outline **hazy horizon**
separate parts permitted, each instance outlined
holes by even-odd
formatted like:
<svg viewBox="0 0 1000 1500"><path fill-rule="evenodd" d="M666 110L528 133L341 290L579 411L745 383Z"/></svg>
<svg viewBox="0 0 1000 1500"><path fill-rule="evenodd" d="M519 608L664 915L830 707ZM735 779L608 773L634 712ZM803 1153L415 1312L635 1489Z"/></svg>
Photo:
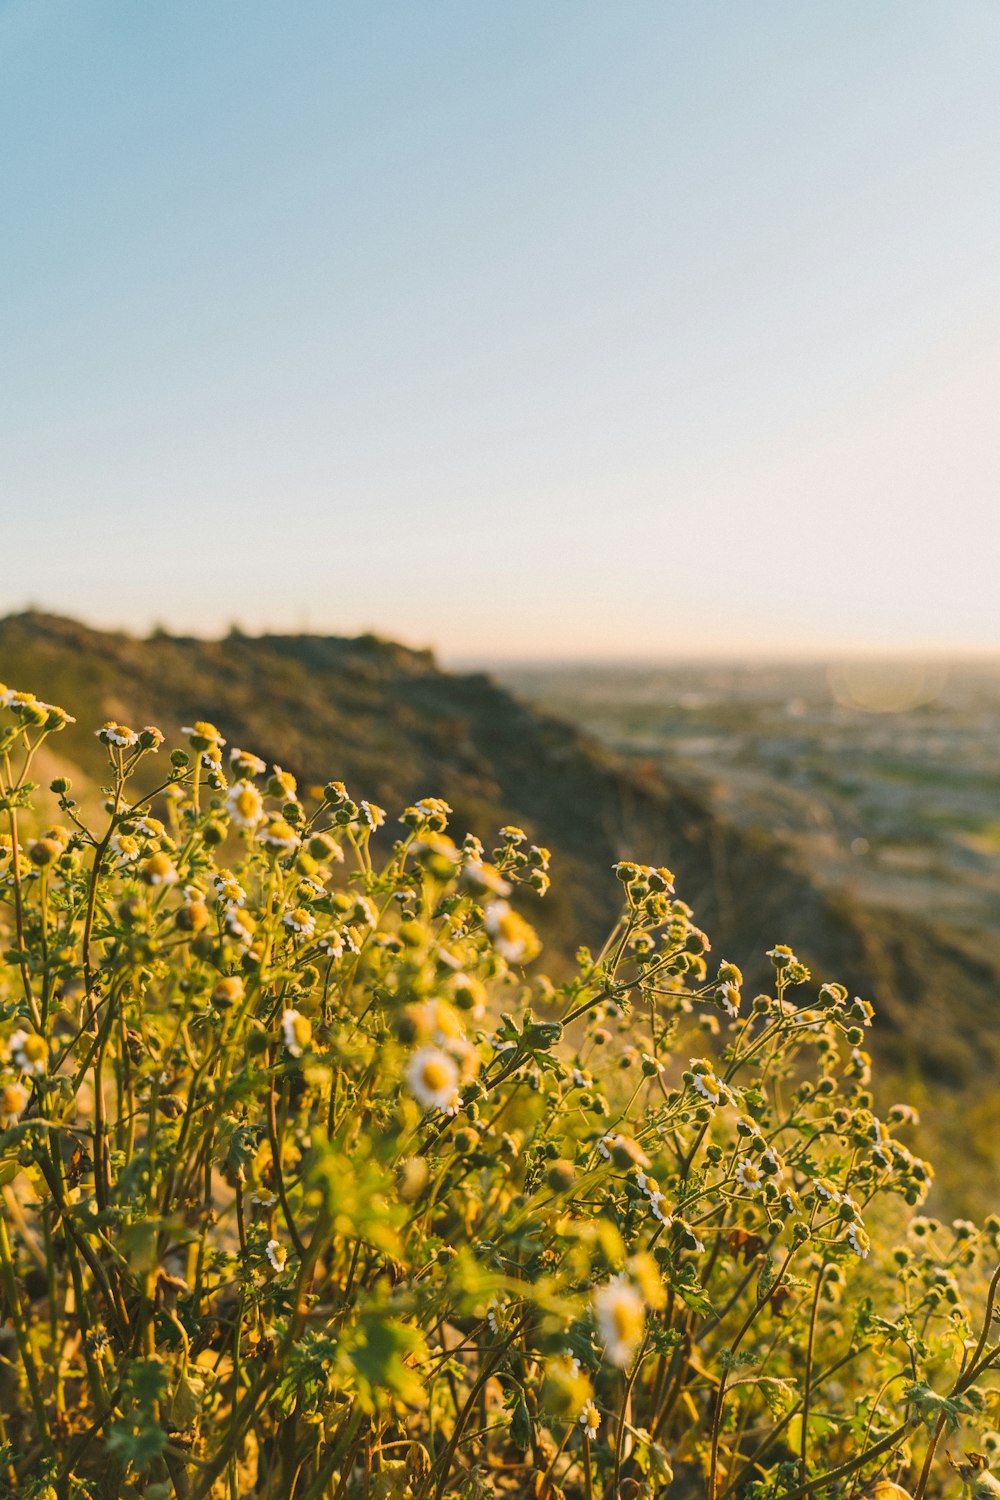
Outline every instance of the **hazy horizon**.
<svg viewBox="0 0 1000 1500"><path fill-rule="evenodd" d="M354 634L369 628L459 658L527 660L912 651L957 656L999 649L1000 459L995 413L1000 380L1000 12L984 1L776 4L527 4L470 8L452 0L242 9L12 0L0 6L0 157L9 230L0 243L0 500L5 556L0 612L38 604L112 626L222 634L230 625Z"/></svg>

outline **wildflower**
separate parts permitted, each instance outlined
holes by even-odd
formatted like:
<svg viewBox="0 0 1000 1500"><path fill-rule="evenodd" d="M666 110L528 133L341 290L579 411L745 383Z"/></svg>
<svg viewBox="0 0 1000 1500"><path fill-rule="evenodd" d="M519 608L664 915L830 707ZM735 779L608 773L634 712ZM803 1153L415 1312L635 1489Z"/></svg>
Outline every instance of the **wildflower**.
<svg viewBox="0 0 1000 1500"><path fill-rule="evenodd" d="M216 984L212 992L212 1002L221 1009L229 1008L243 1000L245 991L243 981L237 976L228 976L220 979Z"/></svg>
<svg viewBox="0 0 1000 1500"><path fill-rule="evenodd" d="M226 933L235 940L248 948L253 941L256 928L256 924L247 911L240 907L230 905L226 910L223 923Z"/></svg>
<svg viewBox="0 0 1000 1500"><path fill-rule="evenodd" d="M647 1052L643 1051L641 1055L643 1071L647 1076L654 1076L657 1074L663 1075L666 1071L665 1066L660 1060Z"/></svg>
<svg viewBox="0 0 1000 1500"><path fill-rule="evenodd" d="M645 1326L645 1314L641 1297L633 1286L619 1276L594 1290L592 1302L599 1333L604 1342L606 1355L614 1364L622 1368L629 1364L642 1338Z"/></svg>
<svg viewBox="0 0 1000 1500"><path fill-rule="evenodd" d="M284 1046L293 1057L299 1058L311 1042L311 1023L295 1009L287 1008L282 1012L281 1027Z"/></svg>
<svg viewBox="0 0 1000 1500"><path fill-rule="evenodd" d="M214 725L206 721L196 721L193 726L182 726L181 732L189 738L194 749L199 752L204 752L212 748L221 748L226 742Z"/></svg>
<svg viewBox="0 0 1000 1500"><path fill-rule="evenodd" d="M575 1422L583 1410L593 1402L593 1387L581 1368L580 1362L570 1352L548 1358L545 1365L542 1401L544 1408L554 1416Z"/></svg>
<svg viewBox="0 0 1000 1500"><path fill-rule="evenodd" d="M178 879L178 873L173 863L165 852L159 851L150 856L143 866L142 871L142 878L147 885L155 886L174 884Z"/></svg>
<svg viewBox="0 0 1000 1500"><path fill-rule="evenodd" d="M664 1210L667 1202L665 1195L657 1191L648 1195L652 1214L663 1226L668 1227L673 1223L672 1216Z"/></svg>
<svg viewBox="0 0 1000 1500"><path fill-rule="evenodd" d="M385 810L363 799L359 804L361 819L372 832L385 822Z"/></svg>
<svg viewBox="0 0 1000 1500"><path fill-rule="evenodd" d="M123 868L137 859L141 852L140 844L134 836L120 832L116 832L111 836L109 847L115 857L116 868Z"/></svg>
<svg viewBox="0 0 1000 1500"><path fill-rule="evenodd" d="M509 963L518 963L534 955L536 949L535 934L529 925L503 900L497 900L487 904L484 911L484 923L498 953Z"/></svg>
<svg viewBox="0 0 1000 1500"><path fill-rule="evenodd" d="M319 940L319 948L329 957L335 960L340 958L344 951L344 941L337 929L332 929Z"/></svg>
<svg viewBox="0 0 1000 1500"><path fill-rule="evenodd" d="M246 898L246 893L239 884L234 873L227 869L218 869L214 875L212 883L217 896L222 897L224 893L228 893L234 890L238 893L235 897L227 894L227 899L234 899L242 903Z"/></svg>
<svg viewBox="0 0 1000 1500"><path fill-rule="evenodd" d="M267 1210L275 1206L278 1201L277 1195L273 1192L262 1190L257 1190L250 1195L250 1201L256 1207Z"/></svg>
<svg viewBox="0 0 1000 1500"><path fill-rule="evenodd" d="M716 992L716 1000L733 1020L738 1017L741 997L739 988L733 982L726 982L720 986Z"/></svg>
<svg viewBox="0 0 1000 1500"><path fill-rule="evenodd" d="M153 725L146 725L139 733L139 743L141 748L148 751L158 752L164 740L164 736L161 730Z"/></svg>
<svg viewBox="0 0 1000 1500"><path fill-rule="evenodd" d="M459 1106L459 1072L455 1061L441 1049L429 1046L420 1048L412 1055L407 1071L407 1083L413 1095L424 1108L437 1110L449 1115L457 1114Z"/></svg>
<svg viewBox="0 0 1000 1500"><path fill-rule="evenodd" d="M30 862L40 869L46 868L56 860L63 851L63 846L54 839L42 837L29 845L27 851Z"/></svg>
<svg viewBox="0 0 1000 1500"><path fill-rule="evenodd" d="M597 1437L601 1419L600 1414L593 1402L588 1401L579 1415L579 1421L584 1430L585 1435L590 1441L594 1441Z"/></svg>
<svg viewBox="0 0 1000 1500"><path fill-rule="evenodd" d="M508 895L511 889L510 883L504 879L495 866L476 859L468 859L465 864L462 873L464 881L475 890L491 892L500 897Z"/></svg>
<svg viewBox="0 0 1000 1500"><path fill-rule="evenodd" d="M281 1273L286 1267L288 1255L287 1250L277 1239L272 1239L267 1242L266 1249L266 1255L275 1273Z"/></svg>
<svg viewBox="0 0 1000 1500"><path fill-rule="evenodd" d="M852 1224L848 1227L846 1238L857 1256L863 1259L868 1256L870 1249L870 1241L865 1231L860 1224Z"/></svg>
<svg viewBox="0 0 1000 1500"><path fill-rule="evenodd" d="M504 1313L509 1307L508 1299L495 1295L491 1299L487 1309L486 1320L493 1334L499 1334L501 1321Z"/></svg>
<svg viewBox="0 0 1000 1500"><path fill-rule="evenodd" d="M751 1161L745 1158L737 1168L736 1175L737 1180L748 1192L756 1192L760 1190L763 1180L762 1171Z"/></svg>
<svg viewBox="0 0 1000 1500"><path fill-rule="evenodd" d="M260 822L264 812L263 800L259 791L250 781L242 780L235 783L230 789L226 799L226 809L233 822L242 829L252 829Z"/></svg>
<svg viewBox="0 0 1000 1500"><path fill-rule="evenodd" d="M378 913L373 903L367 898L359 895L355 900L355 905L353 915L356 921L360 921L372 929L376 929L378 925Z"/></svg>
<svg viewBox="0 0 1000 1500"><path fill-rule="evenodd" d="M8 1048L11 1059L24 1075L38 1077L43 1076L48 1062L49 1050L45 1039L36 1033L18 1029L8 1039Z"/></svg>
<svg viewBox="0 0 1000 1500"><path fill-rule="evenodd" d="M266 762L258 756L247 751L234 747L230 750L230 763L233 773L242 778L261 775L267 770Z"/></svg>
<svg viewBox="0 0 1000 1500"><path fill-rule="evenodd" d="M27 1090L20 1084L16 1082L5 1085L0 1091L0 1128L7 1129L18 1123L19 1118L27 1104L29 1096Z"/></svg>
<svg viewBox="0 0 1000 1500"><path fill-rule="evenodd" d="M767 951L767 956L772 959L774 966L779 972L797 961L791 948L784 944L780 944Z"/></svg>
<svg viewBox="0 0 1000 1500"><path fill-rule="evenodd" d="M676 1225L679 1232L681 1247L695 1253L704 1253L706 1247L689 1224L677 1219Z"/></svg>
<svg viewBox="0 0 1000 1500"><path fill-rule="evenodd" d="M315 920L311 913L301 906L284 916L283 923L289 930L304 938L309 938L313 936L315 929Z"/></svg>
<svg viewBox="0 0 1000 1500"><path fill-rule="evenodd" d="M300 841L299 837L285 819L279 818L274 818L268 824L265 830L258 835L259 841L266 846L282 852L289 852L295 849Z"/></svg>
<svg viewBox="0 0 1000 1500"><path fill-rule="evenodd" d="M504 843L511 846L515 846L525 841L527 836L522 829L514 825L508 825L501 828L499 832L499 836Z"/></svg>
<svg viewBox="0 0 1000 1500"><path fill-rule="evenodd" d="M611 1145L615 1142L616 1137L610 1134L602 1137L597 1142L596 1147L598 1154L605 1160L611 1161Z"/></svg>
<svg viewBox="0 0 1000 1500"><path fill-rule="evenodd" d="M105 744L119 748L130 748L137 744L139 737L135 731L128 727L112 721L107 721L100 730L95 731L96 736Z"/></svg>
<svg viewBox="0 0 1000 1500"><path fill-rule="evenodd" d="M717 1106L728 1092L725 1087L711 1071L696 1073L693 1080L694 1088L713 1106Z"/></svg>

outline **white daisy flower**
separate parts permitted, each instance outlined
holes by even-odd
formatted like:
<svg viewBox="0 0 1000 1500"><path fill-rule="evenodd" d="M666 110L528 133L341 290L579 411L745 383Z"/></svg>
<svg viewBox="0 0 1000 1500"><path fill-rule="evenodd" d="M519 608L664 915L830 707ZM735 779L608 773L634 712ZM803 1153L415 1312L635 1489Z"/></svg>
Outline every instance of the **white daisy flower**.
<svg viewBox="0 0 1000 1500"><path fill-rule="evenodd" d="M738 1182L749 1192L756 1192L761 1189L763 1181L763 1175L755 1163L745 1158L738 1167L735 1175Z"/></svg>
<svg viewBox="0 0 1000 1500"><path fill-rule="evenodd" d="M424 1108L437 1110L448 1115L457 1114L460 1105L459 1090L459 1070L453 1058L438 1047L420 1047L411 1057L407 1071L407 1083L412 1094Z"/></svg>
<svg viewBox="0 0 1000 1500"><path fill-rule="evenodd" d="M28 1102L29 1096L27 1091L21 1084L14 1082L0 1088L0 1129L7 1129L16 1125Z"/></svg>
<svg viewBox="0 0 1000 1500"><path fill-rule="evenodd" d="M18 1028L8 1039L8 1048L12 1060L22 1073L28 1076L39 1077L44 1075L48 1058L48 1046L44 1038L35 1033Z"/></svg>
<svg viewBox="0 0 1000 1500"><path fill-rule="evenodd" d="M342 937L336 930L332 929L320 939L319 947L327 956L333 959L339 959L344 951L344 945Z"/></svg>
<svg viewBox="0 0 1000 1500"><path fill-rule="evenodd" d="M299 1058L311 1041L311 1023L295 1009L287 1008L282 1012L281 1021L282 1036L285 1047L293 1057Z"/></svg>
<svg viewBox="0 0 1000 1500"><path fill-rule="evenodd" d="M375 830L385 822L385 810L363 799L359 804L361 820L366 823L371 830Z"/></svg>
<svg viewBox="0 0 1000 1500"><path fill-rule="evenodd" d="M255 929L254 921L245 910L233 905L227 907L224 918L224 925L226 932L234 939L248 948L253 942Z"/></svg>
<svg viewBox="0 0 1000 1500"><path fill-rule="evenodd" d="M109 847L115 858L116 868L123 868L137 859L141 852L141 847L138 841L133 835L120 832L115 832L109 842Z"/></svg>
<svg viewBox="0 0 1000 1500"><path fill-rule="evenodd" d="M719 1104L724 1095L724 1087L715 1075L709 1072L695 1075L693 1080L695 1089L710 1103L714 1106Z"/></svg>
<svg viewBox="0 0 1000 1500"><path fill-rule="evenodd" d="M303 907L299 907L284 916L283 923L289 930L304 938L309 938L313 936L315 929L315 917Z"/></svg>
<svg viewBox="0 0 1000 1500"><path fill-rule="evenodd" d="M704 1243L697 1235L694 1230L689 1224L678 1221L680 1232L681 1244L683 1248L696 1253L704 1253L706 1247Z"/></svg>
<svg viewBox="0 0 1000 1500"><path fill-rule="evenodd" d="M247 777L265 774L267 768L266 762L258 756L247 751L233 747L230 752L230 762L234 773L242 777Z"/></svg>
<svg viewBox="0 0 1000 1500"><path fill-rule="evenodd" d="M279 1273L284 1270L287 1263L287 1249L276 1239L272 1239L267 1242L266 1249L266 1255L274 1271Z"/></svg>
<svg viewBox="0 0 1000 1500"><path fill-rule="evenodd" d="M669 1227L673 1221L672 1217L666 1210L667 1198L660 1192L654 1192L649 1197L650 1206L653 1216L659 1220L662 1225Z"/></svg>
<svg viewBox="0 0 1000 1500"><path fill-rule="evenodd" d="M258 789L250 781L242 780L233 784L226 797L226 809L233 822L239 827L245 829L254 829L264 816L264 806L263 799Z"/></svg>
<svg viewBox="0 0 1000 1500"><path fill-rule="evenodd" d="M138 735L133 729L108 720L101 729L94 732L102 741L120 748L130 748L138 743Z"/></svg>
<svg viewBox="0 0 1000 1500"><path fill-rule="evenodd" d="M585 1435L591 1442L597 1438L601 1419L600 1414L593 1402L587 1401L579 1417L579 1423L583 1427Z"/></svg>
<svg viewBox="0 0 1000 1500"><path fill-rule="evenodd" d="M176 868L167 854L162 851L157 851L148 858L142 868L141 877L147 884L154 887L175 884L179 878Z"/></svg>
<svg viewBox="0 0 1000 1500"><path fill-rule="evenodd" d="M241 905L246 899L246 894L233 873L225 869L217 871L213 878L213 887L217 895Z"/></svg>
<svg viewBox="0 0 1000 1500"><path fill-rule="evenodd" d="M379 919L377 910L372 902L367 897L357 896L355 903L355 916L373 930L377 928Z"/></svg>
<svg viewBox="0 0 1000 1500"><path fill-rule="evenodd" d="M720 986L717 992L717 997L724 1010L733 1019L738 1018L741 995L738 988L733 982L727 982Z"/></svg>
<svg viewBox="0 0 1000 1500"><path fill-rule="evenodd" d="M258 834L259 842L270 848L283 852L289 852L295 849L299 844L300 840L298 835L287 821L281 818L274 818L267 825L263 832Z"/></svg>
<svg viewBox="0 0 1000 1500"><path fill-rule="evenodd" d="M859 1224L853 1224L848 1227L846 1238L857 1256L862 1259L867 1258L870 1251L870 1241L863 1227Z"/></svg>
<svg viewBox="0 0 1000 1500"><path fill-rule="evenodd" d="M488 903L484 910L484 924L498 953L509 963L517 963L528 953L528 942L521 920L505 900L498 900Z"/></svg>
<svg viewBox="0 0 1000 1500"><path fill-rule="evenodd" d="M630 1363L641 1340L645 1329L645 1314L642 1300L636 1288L619 1276L594 1290L591 1298L599 1335L604 1343L607 1358L622 1369Z"/></svg>
<svg viewBox="0 0 1000 1500"><path fill-rule="evenodd" d="M502 1317L509 1305L508 1299L495 1295L491 1299L487 1309L486 1320L493 1334L499 1334Z"/></svg>
<svg viewBox="0 0 1000 1500"><path fill-rule="evenodd" d="M501 897L509 895L511 887L495 867L476 859L468 859L463 866L463 876L468 883L482 890L488 890Z"/></svg>

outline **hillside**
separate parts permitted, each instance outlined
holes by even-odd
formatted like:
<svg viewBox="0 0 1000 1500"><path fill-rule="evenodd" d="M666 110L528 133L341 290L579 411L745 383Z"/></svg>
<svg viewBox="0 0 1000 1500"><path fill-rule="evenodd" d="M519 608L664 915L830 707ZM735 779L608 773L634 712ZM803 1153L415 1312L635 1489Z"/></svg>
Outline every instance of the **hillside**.
<svg viewBox="0 0 1000 1500"><path fill-rule="evenodd" d="M995 1004L1000 975L994 962L946 927L900 914L887 921L821 889L773 840L723 821L694 790L672 783L668 775L621 759L561 721L537 713L482 674L456 675L440 671L431 656L374 637L230 636L220 642L157 635L145 640L95 630L61 618L29 612L0 620L0 679L66 706L80 720L57 741L61 765L80 784L97 784L103 755L92 728L107 718L158 725L170 734L195 717L210 717L230 742L250 748L296 773L305 784L334 778L392 810L423 794L443 795L455 808L456 824L488 839L502 823L516 822L553 851L558 896L533 913L549 944L546 961L553 972L578 943L599 941L615 910L619 890L609 866L623 856L668 865L677 872L679 891L715 938L717 955L741 964L751 985L766 982L766 948L787 940L818 975L837 977L877 1003L881 1015L874 1045L912 1087L967 1087L992 1078L1000 1053ZM984 1087L980 1133L988 1140L993 1120Z"/></svg>

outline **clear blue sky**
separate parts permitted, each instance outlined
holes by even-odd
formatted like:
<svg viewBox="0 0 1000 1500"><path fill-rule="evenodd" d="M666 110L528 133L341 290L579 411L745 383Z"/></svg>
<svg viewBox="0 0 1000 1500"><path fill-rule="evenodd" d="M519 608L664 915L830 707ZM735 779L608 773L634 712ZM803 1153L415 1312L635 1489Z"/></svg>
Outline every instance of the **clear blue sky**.
<svg viewBox="0 0 1000 1500"><path fill-rule="evenodd" d="M30 603L128 627L377 629L456 657L669 655L713 649L1000 648L1000 5L972 0L530 0L174 1L0 0L0 611Z"/></svg>

